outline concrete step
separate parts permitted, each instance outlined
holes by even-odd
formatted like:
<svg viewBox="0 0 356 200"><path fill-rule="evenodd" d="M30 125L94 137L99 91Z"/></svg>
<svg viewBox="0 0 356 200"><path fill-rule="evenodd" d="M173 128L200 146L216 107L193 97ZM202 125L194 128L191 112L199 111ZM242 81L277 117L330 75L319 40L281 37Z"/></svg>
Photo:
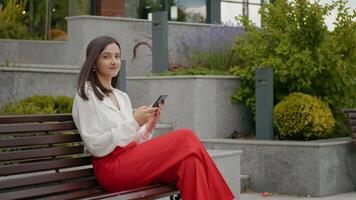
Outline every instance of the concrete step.
<svg viewBox="0 0 356 200"><path fill-rule="evenodd" d="M243 151L241 150L212 150L208 149L208 151L225 180L237 198L241 191L240 170L240 161Z"/></svg>
<svg viewBox="0 0 356 200"><path fill-rule="evenodd" d="M250 176L248 175L240 175L241 186L241 190L242 192L247 191L250 187Z"/></svg>
<svg viewBox="0 0 356 200"><path fill-rule="evenodd" d="M164 134L168 132L170 132L174 129L173 128L172 124L164 123L160 123L158 124L157 124L156 128L153 133L153 137L154 137Z"/></svg>
<svg viewBox="0 0 356 200"><path fill-rule="evenodd" d="M235 195L235 199L239 200L240 198L241 185L240 174L240 158L242 154L242 150L208 150L208 152L212 158L222 175L232 191ZM169 200L169 196L164 198L160 198L159 200Z"/></svg>

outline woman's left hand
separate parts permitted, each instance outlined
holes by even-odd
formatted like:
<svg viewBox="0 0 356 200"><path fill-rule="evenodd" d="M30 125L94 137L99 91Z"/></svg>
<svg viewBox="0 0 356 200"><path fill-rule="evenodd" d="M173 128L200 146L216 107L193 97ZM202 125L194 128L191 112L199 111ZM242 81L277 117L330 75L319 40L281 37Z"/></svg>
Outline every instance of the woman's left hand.
<svg viewBox="0 0 356 200"><path fill-rule="evenodd" d="M164 106L164 102L163 102L159 104L159 108L158 106L154 116L147 122L147 129L150 133L151 132L155 129L157 122L158 121L160 117L161 111L162 110Z"/></svg>

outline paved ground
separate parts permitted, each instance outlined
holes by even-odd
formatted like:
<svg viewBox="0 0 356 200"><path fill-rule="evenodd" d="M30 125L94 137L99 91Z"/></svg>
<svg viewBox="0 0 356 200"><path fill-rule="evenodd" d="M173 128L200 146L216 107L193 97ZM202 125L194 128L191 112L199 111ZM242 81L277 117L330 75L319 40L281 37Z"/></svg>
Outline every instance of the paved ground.
<svg viewBox="0 0 356 200"><path fill-rule="evenodd" d="M241 196L240 200L356 200L356 191L352 192L339 194L337 195L327 196L325 197L315 198L303 196L294 196L286 195L270 194L268 194L272 196L264 196L260 193L242 193Z"/></svg>
<svg viewBox="0 0 356 200"><path fill-rule="evenodd" d="M272 194L271 196L264 196L260 193L242 193L239 200L356 200L356 191L352 192L339 194L338 195L334 195L325 197L315 198L303 196L299 196L285 195ZM161 198L157 200L169 200L169 197L165 197L167 198Z"/></svg>

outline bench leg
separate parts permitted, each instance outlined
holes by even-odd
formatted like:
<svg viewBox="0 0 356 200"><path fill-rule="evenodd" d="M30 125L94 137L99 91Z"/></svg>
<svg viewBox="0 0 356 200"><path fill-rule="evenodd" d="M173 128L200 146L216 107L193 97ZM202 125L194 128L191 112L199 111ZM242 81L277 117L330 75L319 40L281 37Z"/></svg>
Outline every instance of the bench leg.
<svg viewBox="0 0 356 200"><path fill-rule="evenodd" d="M181 195L179 194L177 194L176 198L174 195L170 196L170 200L180 200L181 199Z"/></svg>

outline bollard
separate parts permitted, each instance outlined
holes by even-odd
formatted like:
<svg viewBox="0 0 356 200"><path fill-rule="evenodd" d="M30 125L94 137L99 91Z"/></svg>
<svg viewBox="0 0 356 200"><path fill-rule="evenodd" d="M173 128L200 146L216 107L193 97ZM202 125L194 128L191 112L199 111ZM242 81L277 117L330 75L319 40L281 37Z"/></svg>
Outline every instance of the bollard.
<svg viewBox="0 0 356 200"><path fill-rule="evenodd" d="M119 75L117 82L117 85L118 89L124 92L126 92L126 60L121 60L121 63Z"/></svg>
<svg viewBox="0 0 356 200"><path fill-rule="evenodd" d="M207 7L207 17L206 21L207 23L216 24L220 24L221 22L221 0L208 0L206 1Z"/></svg>
<svg viewBox="0 0 356 200"><path fill-rule="evenodd" d="M255 92L256 104L256 139L267 139L272 140L274 139L273 124L273 72L272 68L260 68L256 70Z"/></svg>
<svg viewBox="0 0 356 200"><path fill-rule="evenodd" d="M168 12L166 11L159 11L157 12L153 12L152 23L152 72L156 73L159 72L167 71L168 69L168 22L167 24L168 18Z"/></svg>

